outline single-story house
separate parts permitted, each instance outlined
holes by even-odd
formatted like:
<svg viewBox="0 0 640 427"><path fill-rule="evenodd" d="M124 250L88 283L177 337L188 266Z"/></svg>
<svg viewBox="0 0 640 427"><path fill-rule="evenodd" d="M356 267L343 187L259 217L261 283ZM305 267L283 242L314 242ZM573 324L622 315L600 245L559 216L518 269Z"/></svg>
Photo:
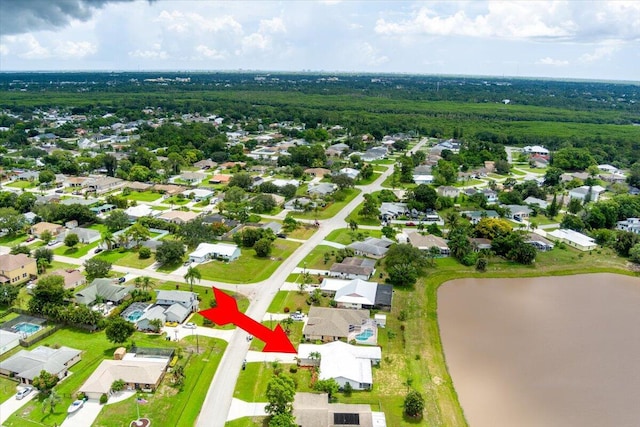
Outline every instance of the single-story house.
<svg viewBox="0 0 640 427"><path fill-rule="evenodd" d="M97 241L101 239L101 235L99 231L91 229L78 227L70 230L68 228L65 232L65 237L70 234L76 234L78 237L80 242L85 244L89 244Z"/></svg>
<svg viewBox="0 0 640 427"><path fill-rule="evenodd" d="M273 222L266 223L261 226L262 229L269 229L275 234L273 235L278 235L282 230L282 224L278 222L272 221Z"/></svg>
<svg viewBox="0 0 640 427"><path fill-rule="evenodd" d="M587 186L583 186L575 188L569 191L569 197L578 199L583 202L589 197L589 201L593 202L597 202L600 196L606 189L601 186L596 185L591 187ZM590 196L587 195L590 194Z"/></svg>
<svg viewBox="0 0 640 427"><path fill-rule="evenodd" d="M210 190L195 188L197 189L192 189L186 190L182 192L183 195L189 198L192 194L193 196L193 200L197 202L200 202L205 200L209 200L214 194L214 192Z"/></svg>
<svg viewBox="0 0 640 427"><path fill-rule="evenodd" d="M169 307L175 304L178 304L183 306L189 310L189 312L193 312L198 311L199 300L196 293L192 292L175 290L157 290L156 304L159 305Z"/></svg>
<svg viewBox="0 0 640 427"><path fill-rule="evenodd" d="M315 177L323 178L326 175L330 175L331 173L332 172L328 169L322 168L309 168L304 170L304 173L311 175Z"/></svg>
<svg viewBox="0 0 640 427"><path fill-rule="evenodd" d="M473 238L469 237L468 239L471 244L474 251L488 250L492 249L491 248L492 241L490 239L482 238Z"/></svg>
<svg viewBox="0 0 640 427"><path fill-rule="evenodd" d="M381 146L379 147L373 147L367 150L361 156L362 161L372 161L384 159L387 156L388 152L387 148Z"/></svg>
<svg viewBox="0 0 640 427"><path fill-rule="evenodd" d="M329 403L328 394L308 393L302 393L300 392L295 394L293 406L293 413L295 420L295 424L301 426L324 427L330 427L338 425L344 425L354 427L386 427L386 420L384 412L372 412L370 405L364 404L353 404Z"/></svg>
<svg viewBox="0 0 640 427"><path fill-rule="evenodd" d="M188 211L170 210L172 211L166 211L160 214L157 218L173 223L178 224L183 224L192 220L198 217L199 213Z"/></svg>
<svg viewBox="0 0 640 427"><path fill-rule="evenodd" d="M375 258L381 258L387 253L388 249L394 242L386 238L381 238L367 237L364 241L360 241L354 242L346 247L354 250L355 254Z"/></svg>
<svg viewBox="0 0 640 427"><path fill-rule="evenodd" d="M544 200L529 196L524 201L525 204L529 205L533 205L537 206L542 209L546 209L548 206L548 202Z"/></svg>
<svg viewBox="0 0 640 427"><path fill-rule="evenodd" d="M369 320L370 315L369 310L354 310L334 308L327 308L311 306L309 313L308 320L303 329L303 335L305 339L312 340L320 340L324 342L334 341L340 339L347 339L350 332L356 326L360 326L365 322Z"/></svg>
<svg viewBox="0 0 640 427"><path fill-rule="evenodd" d="M169 359L165 358L156 358L138 357L132 358L126 357L121 360L104 360L101 363L79 389L79 392L83 392L91 399L98 399L104 394L109 395L114 381L122 379L125 383L125 389L138 389L154 391L156 390L164 376Z"/></svg>
<svg viewBox="0 0 640 427"><path fill-rule="evenodd" d="M406 203L396 202L382 202L380 208L380 219L386 221L399 218L398 217L406 215L409 211Z"/></svg>
<svg viewBox="0 0 640 427"><path fill-rule="evenodd" d="M136 322L136 326L138 330L145 331L156 331L159 329L151 323L153 320L159 320L160 325L164 325L167 320L165 312L168 308L161 306L157 305L152 307L145 311L142 315Z"/></svg>
<svg viewBox="0 0 640 427"><path fill-rule="evenodd" d="M148 190L153 187L153 184L149 184L141 182L134 181L132 182L128 182L126 187L130 190L138 191L140 192Z"/></svg>
<svg viewBox="0 0 640 427"><path fill-rule="evenodd" d="M286 179L275 179L271 181L269 181L277 187L281 188L286 186L287 185L292 185L296 187L297 187L301 184L298 180L294 179L284 180Z"/></svg>
<svg viewBox="0 0 640 427"><path fill-rule="evenodd" d="M446 241L440 237L431 234L427 235L423 235L417 232L409 232L408 235L408 240L411 245L423 251L427 251L434 247L438 248L441 256L450 256L450 250Z"/></svg>
<svg viewBox="0 0 640 427"><path fill-rule="evenodd" d="M503 206L507 211L506 216L516 221L521 221L528 218L532 211L530 207L521 205L505 205Z"/></svg>
<svg viewBox="0 0 640 427"><path fill-rule="evenodd" d="M463 217L467 217L472 224L475 225L483 218L497 218L499 217L498 213L494 210L485 210L481 211L464 211L461 213Z"/></svg>
<svg viewBox="0 0 640 427"><path fill-rule="evenodd" d="M97 177L89 180L86 183L87 190L90 192L96 192L96 194L100 194L104 193L121 188L125 186L127 182L119 178L111 177Z"/></svg>
<svg viewBox="0 0 640 427"><path fill-rule="evenodd" d="M209 179L209 183L212 184L224 184L229 182L231 178L231 175L221 174L217 174L213 176Z"/></svg>
<svg viewBox="0 0 640 427"><path fill-rule="evenodd" d="M453 198L457 197L460 193L460 189L455 187L449 186L441 186L437 188L437 192L440 196Z"/></svg>
<svg viewBox="0 0 640 427"><path fill-rule="evenodd" d="M535 247L537 250L544 251L552 250L554 248L554 244L550 241L542 236L536 233L529 233L525 239L525 243L527 243Z"/></svg>
<svg viewBox="0 0 640 427"><path fill-rule="evenodd" d="M284 204L284 208L288 210L299 211L304 211L307 206L312 208L316 205L311 199L304 197L299 197L291 199Z"/></svg>
<svg viewBox="0 0 640 427"><path fill-rule="evenodd" d="M227 261L232 261L240 257L241 251L238 245L222 243L200 243L194 252L189 254L189 260L192 262L202 263L210 259L221 259Z"/></svg>
<svg viewBox="0 0 640 427"><path fill-rule="evenodd" d="M419 185L422 184L432 184L434 181L434 176L430 174L413 174L412 177L414 183Z"/></svg>
<svg viewBox="0 0 640 427"><path fill-rule="evenodd" d="M153 190L168 196L176 195L186 190L188 187L172 184L156 184L153 186Z"/></svg>
<svg viewBox="0 0 640 427"><path fill-rule="evenodd" d="M376 261L371 259L352 257L345 257L341 263L335 263L330 267L329 276L344 279L358 279L369 280L375 271L375 267Z"/></svg>
<svg viewBox="0 0 640 427"><path fill-rule="evenodd" d="M354 180L357 180L360 174L361 173L357 170L352 168L344 168L340 169L338 174L343 174Z"/></svg>
<svg viewBox="0 0 640 427"><path fill-rule="evenodd" d="M98 297L109 302L116 304L118 304L133 290L131 286L125 286L113 283L113 279L105 278L96 278L87 288L75 293L75 298L78 303L87 305L91 305L96 301Z"/></svg>
<svg viewBox="0 0 640 427"><path fill-rule="evenodd" d="M195 172L186 172L177 177L181 180L191 184L197 184L203 181L207 176L206 174Z"/></svg>
<svg viewBox="0 0 640 427"><path fill-rule="evenodd" d="M0 329L0 355L1 355L18 346L21 337L19 333L3 330L5 329Z"/></svg>
<svg viewBox="0 0 640 427"><path fill-rule="evenodd" d="M22 350L4 361L0 362L0 375L16 378L21 384L31 384L34 378L43 370L62 379L68 374L68 369L81 359L81 350L71 348L63 346L56 349L45 346L40 346L30 351L26 350Z"/></svg>
<svg viewBox="0 0 640 427"><path fill-rule="evenodd" d="M148 205L142 204L137 205L129 207L123 212L128 216L130 221L135 221L140 218L148 216L154 216L160 212L154 210Z"/></svg>
<svg viewBox="0 0 640 427"><path fill-rule="evenodd" d="M311 344L300 344L298 351L299 362L301 366L319 366L319 380L334 379L342 389L348 382L354 390L368 390L373 386L372 365L380 364L381 356L381 348L377 346L357 346L338 341L319 345ZM316 352L320 354L319 362L314 356Z"/></svg>
<svg viewBox="0 0 640 427"><path fill-rule="evenodd" d="M65 289L72 289L80 286L86 284L86 277L83 273L76 269L70 270L59 269L50 272L45 276L40 277L42 278L51 275L57 275L63 277L64 281L64 285Z"/></svg>
<svg viewBox="0 0 640 427"><path fill-rule="evenodd" d="M321 283L320 288L322 292L328 295L332 295L337 304L337 308L366 309L379 309L390 310L392 297L392 286L365 281L361 279L346 280L338 279L329 279L325 278Z"/></svg>
<svg viewBox="0 0 640 427"><path fill-rule="evenodd" d="M45 222L39 222L39 223L32 225L30 229L31 234L35 235L36 237L40 238L45 231L49 231L53 237L54 237L63 232L64 228L62 225Z"/></svg>
<svg viewBox="0 0 640 427"><path fill-rule="evenodd" d="M584 251L589 251L597 248L597 245L594 239L581 233L568 229L558 229L551 232L547 233L547 237L551 239L555 239L579 250Z"/></svg>
<svg viewBox="0 0 640 427"><path fill-rule="evenodd" d="M331 194L335 192L337 188L336 184L327 183L320 183L315 185L310 184L310 185L307 191L308 194L323 197Z"/></svg>
<svg viewBox="0 0 640 427"><path fill-rule="evenodd" d="M217 163L209 159L205 159L194 163L193 166L202 169L209 169L217 167Z"/></svg>

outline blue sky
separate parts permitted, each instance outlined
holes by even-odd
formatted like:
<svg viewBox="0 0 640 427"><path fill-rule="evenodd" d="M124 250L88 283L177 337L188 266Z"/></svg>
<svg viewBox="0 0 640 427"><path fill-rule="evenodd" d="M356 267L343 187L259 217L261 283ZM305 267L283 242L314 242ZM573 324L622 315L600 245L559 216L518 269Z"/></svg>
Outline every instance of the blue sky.
<svg viewBox="0 0 640 427"><path fill-rule="evenodd" d="M102 0L1 0L0 5L0 70L237 70L418 73L581 78L640 81L640 1L422 1L318 1Z"/></svg>

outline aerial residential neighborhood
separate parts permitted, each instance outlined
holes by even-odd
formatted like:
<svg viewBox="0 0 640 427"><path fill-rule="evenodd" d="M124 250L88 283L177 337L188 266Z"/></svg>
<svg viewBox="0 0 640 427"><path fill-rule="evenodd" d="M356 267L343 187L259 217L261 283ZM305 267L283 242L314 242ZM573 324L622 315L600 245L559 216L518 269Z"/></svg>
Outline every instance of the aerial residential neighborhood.
<svg viewBox="0 0 640 427"><path fill-rule="evenodd" d="M156 425L240 426L269 425L280 416L301 427L334 426L466 425L443 354L437 311L438 287L459 278L507 277L605 271L635 274L640 257L640 169L621 160L600 162L584 148L502 143L462 136L458 127L451 135L433 131L361 129L340 120L313 123L296 118L276 120L266 114L247 117L217 109L185 112L159 104L121 111L110 108L76 108L63 104L14 109L1 103L0 230L0 425L118 426L145 420ZM200 314L219 306L213 287L232 297L239 311L223 323ZM282 331L296 353L269 351L269 339L250 330ZM284 392L289 399L280 408L274 389ZM144 81L151 89L168 82L164 79ZM251 319L241 328L235 315ZM443 422L442 407L452 411Z"/></svg>

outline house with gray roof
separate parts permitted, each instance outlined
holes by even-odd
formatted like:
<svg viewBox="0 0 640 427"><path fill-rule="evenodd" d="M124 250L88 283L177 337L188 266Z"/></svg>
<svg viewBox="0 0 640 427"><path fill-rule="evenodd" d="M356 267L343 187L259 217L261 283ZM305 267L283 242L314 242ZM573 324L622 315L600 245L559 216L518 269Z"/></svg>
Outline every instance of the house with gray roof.
<svg viewBox="0 0 640 427"><path fill-rule="evenodd" d="M450 256L450 250L446 241L440 237L431 234L427 235L423 235L417 232L408 233L408 240L411 245L423 251L428 251L435 246L438 250L441 256Z"/></svg>
<svg viewBox="0 0 640 427"><path fill-rule="evenodd" d="M85 244L89 244L97 241L101 239L101 235L99 231L91 229L85 228L75 227L77 228L69 229L65 230L65 237L70 234L76 234L78 237L80 242Z"/></svg>
<svg viewBox="0 0 640 427"><path fill-rule="evenodd" d="M169 307L175 304L178 304L183 306L189 310L189 312L193 312L198 311L198 307L199 303L197 295L195 292L182 291L176 290L158 290L156 293L156 305L165 306L165 308Z"/></svg>
<svg viewBox="0 0 640 427"><path fill-rule="evenodd" d="M387 148L381 146L379 147L373 147L369 149L361 155L361 159L365 161L372 161L384 159L387 156L388 152Z"/></svg>
<svg viewBox="0 0 640 427"><path fill-rule="evenodd" d="M314 185L310 185L307 191L308 195L315 195L320 197L324 197L333 193L336 191L337 187L335 184L329 183L321 183Z"/></svg>
<svg viewBox="0 0 640 427"><path fill-rule="evenodd" d="M341 263L335 263L330 267L329 276L344 279L358 279L369 280L375 271L375 267L376 261L371 259L352 257L345 257Z"/></svg>
<svg viewBox="0 0 640 427"><path fill-rule="evenodd" d="M503 206L507 211L506 216L516 221L521 221L528 218L532 211L531 207L519 205L505 205Z"/></svg>
<svg viewBox="0 0 640 427"><path fill-rule="evenodd" d="M87 288L75 293L75 298L78 303L88 305L92 305L99 298L115 304L118 304L134 289L130 286L125 286L113 283L113 279L103 278L96 278Z"/></svg>
<svg viewBox="0 0 640 427"><path fill-rule="evenodd" d="M370 405L364 404L355 404L329 403L329 399L326 393L321 394L313 393L296 393L293 405L293 413L296 425L308 427L330 427L338 425L346 425L354 427L385 427L387 426L384 412L372 412Z"/></svg>
<svg viewBox="0 0 640 427"><path fill-rule="evenodd" d="M525 204L529 205L533 205L537 206L542 209L546 209L548 205L548 202L544 200L530 196L523 200Z"/></svg>
<svg viewBox="0 0 640 427"><path fill-rule="evenodd" d="M34 378L43 370L62 379L68 374L68 369L81 359L81 351L73 348L63 346L56 349L44 346L40 346L30 351L26 350L22 350L0 363L0 375L16 378L23 384L32 384Z"/></svg>
<svg viewBox="0 0 640 427"><path fill-rule="evenodd" d="M382 202L380 208L380 218L386 221L399 218L398 217L406 215L409 211L406 203L396 202Z"/></svg>
<svg viewBox="0 0 640 427"><path fill-rule="evenodd" d="M262 229L269 229L276 235L282 232L282 224L278 222L272 221L261 226Z"/></svg>
<svg viewBox="0 0 640 427"><path fill-rule="evenodd" d="M343 339L347 339L351 331L355 326L359 327L364 323L369 320L370 314L369 310L355 310L347 309L318 307L312 306L309 312L308 320L303 329L303 335L305 339L312 340L320 340L324 342L328 342Z"/></svg>
<svg viewBox="0 0 640 427"><path fill-rule="evenodd" d="M383 257L387 252L389 248L394 242L386 238L379 238L369 237L362 241L354 242L346 247L354 250L355 254L378 259Z"/></svg>
<svg viewBox="0 0 640 427"><path fill-rule="evenodd" d="M167 320L165 313L165 308L161 306L155 306L147 310L146 310L136 323L137 330L145 331L149 330L156 331L159 329L151 323L155 320L159 320L161 325L164 325Z"/></svg>
<svg viewBox="0 0 640 427"><path fill-rule="evenodd" d="M474 226L483 218L497 218L499 217L498 213L494 210L485 210L481 211L465 211L461 212L462 216L467 218Z"/></svg>

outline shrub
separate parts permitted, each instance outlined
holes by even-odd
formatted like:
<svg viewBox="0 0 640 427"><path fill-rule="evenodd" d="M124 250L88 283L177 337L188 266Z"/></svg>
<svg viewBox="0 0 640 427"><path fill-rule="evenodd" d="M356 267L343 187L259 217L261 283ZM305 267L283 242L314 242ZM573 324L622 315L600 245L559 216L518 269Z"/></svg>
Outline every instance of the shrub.
<svg viewBox="0 0 640 427"><path fill-rule="evenodd" d="M141 247L138 254L140 259L147 259L151 257L151 252L150 248L146 247Z"/></svg>
<svg viewBox="0 0 640 427"><path fill-rule="evenodd" d="M289 368L290 373L294 374L297 373L298 369L297 366L294 365Z"/></svg>
<svg viewBox="0 0 640 427"><path fill-rule="evenodd" d="M290 312L290 308L288 307L284 307L284 313L288 313Z"/></svg>
<svg viewBox="0 0 640 427"><path fill-rule="evenodd" d="M106 404L108 400L108 397L104 392L100 397L99 401L101 405L102 404Z"/></svg>

